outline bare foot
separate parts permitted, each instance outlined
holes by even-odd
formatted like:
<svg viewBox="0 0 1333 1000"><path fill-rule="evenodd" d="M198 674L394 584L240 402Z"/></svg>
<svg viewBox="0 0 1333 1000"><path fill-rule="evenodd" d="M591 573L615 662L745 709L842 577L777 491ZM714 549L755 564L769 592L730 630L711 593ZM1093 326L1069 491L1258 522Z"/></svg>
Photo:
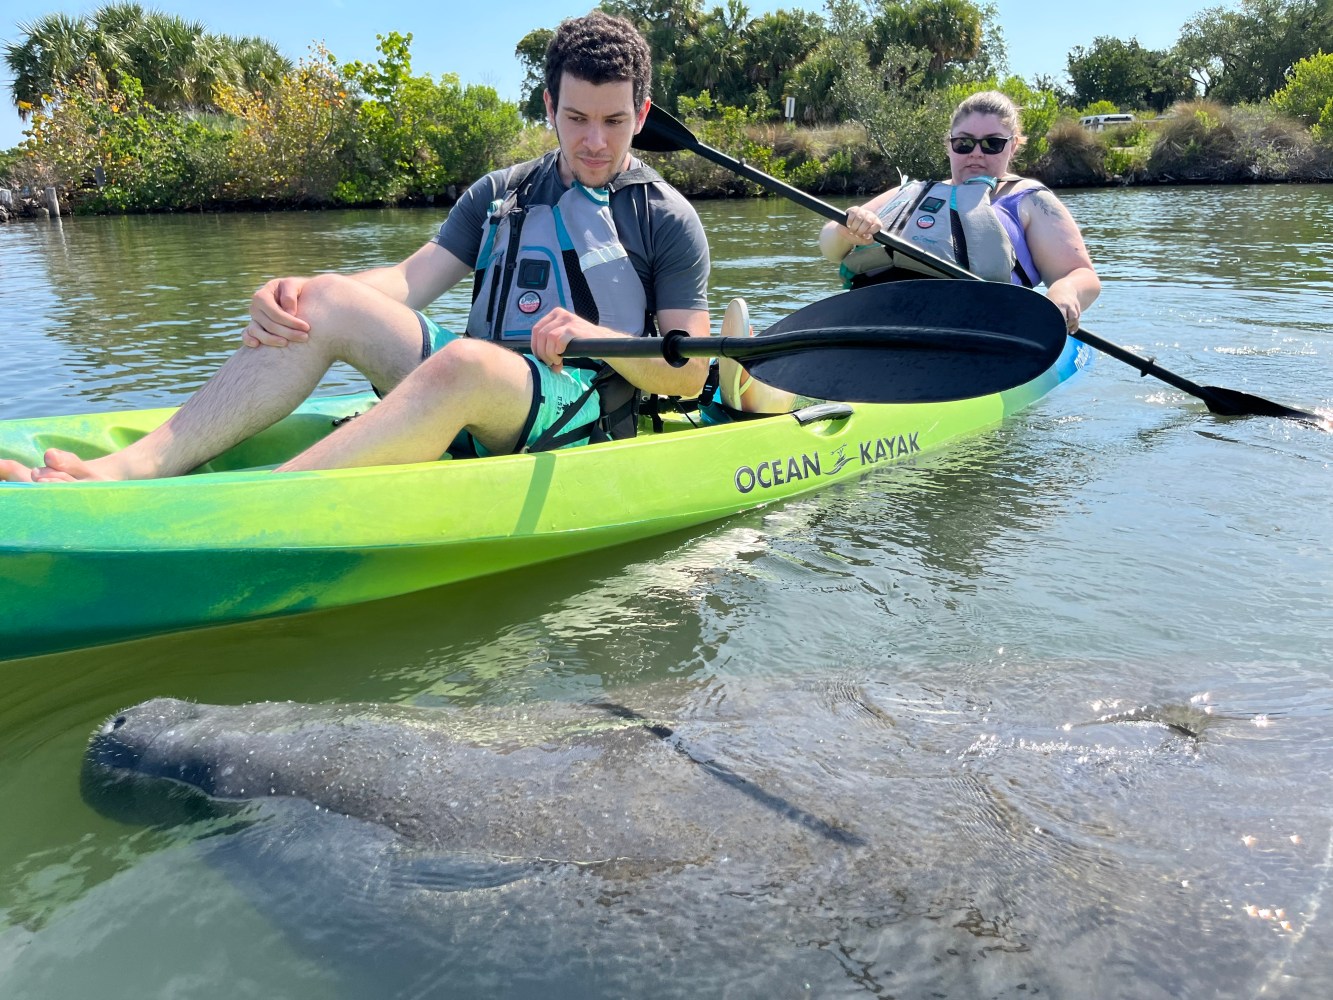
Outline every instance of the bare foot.
<svg viewBox="0 0 1333 1000"><path fill-rule="evenodd" d="M19 462L14 460L0 460L0 482L34 482L33 470Z"/></svg>
<svg viewBox="0 0 1333 1000"><path fill-rule="evenodd" d="M86 462L70 452L57 449L48 449L44 454L45 467L33 470L33 482L44 482L100 481L110 478L97 470L95 462Z"/></svg>

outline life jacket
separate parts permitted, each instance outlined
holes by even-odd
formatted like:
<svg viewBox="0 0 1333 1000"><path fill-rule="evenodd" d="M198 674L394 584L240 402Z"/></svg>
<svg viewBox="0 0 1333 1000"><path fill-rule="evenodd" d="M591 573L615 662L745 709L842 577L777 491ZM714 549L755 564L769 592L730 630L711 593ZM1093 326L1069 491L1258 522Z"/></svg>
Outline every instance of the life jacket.
<svg viewBox="0 0 1333 1000"><path fill-rule="evenodd" d="M530 202L534 178L544 162L540 159L516 169L504 198L493 201L485 223L474 277L473 298L466 331L469 336L501 342L528 338L535 323L559 306L592 323L637 336L655 333L644 286L617 234L609 200L614 193L632 185L661 182L659 174L643 165L619 173L607 188L589 189L575 180L553 205ZM638 391L606 363L570 358L568 366L597 369L605 432L611 437L631 437L635 434Z"/></svg>
<svg viewBox="0 0 1333 1000"><path fill-rule="evenodd" d="M991 202L999 182L990 177L976 177L958 185L920 180L903 185L895 197L879 210L883 232L911 242L932 255L956 263L987 280L1016 283L1032 288L1039 280L1027 249L1021 223ZM850 287L935 274L928 266L877 243L853 248L842 260L839 272Z"/></svg>

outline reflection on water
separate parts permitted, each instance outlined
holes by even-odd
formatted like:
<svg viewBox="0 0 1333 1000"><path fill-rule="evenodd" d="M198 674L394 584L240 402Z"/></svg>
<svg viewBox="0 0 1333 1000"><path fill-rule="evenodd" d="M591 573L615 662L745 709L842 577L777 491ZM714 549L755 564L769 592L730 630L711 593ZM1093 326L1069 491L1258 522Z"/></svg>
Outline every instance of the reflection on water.
<svg viewBox="0 0 1333 1000"><path fill-rule="evenodd" d="M339 213L172 216L67 219L51 225L11 226L0 232L0 257L6 277L0 298L9 333L4 355L15 359L0 372L0 416L165 405L196 385L237 347L252 292L271 277L378 266L406 257L429 238L439 218L420 212L360 211ZM440 315L449 322L467 314L456 292L444 301ZM358 376L345 370L327 380L328 388L344 387Z"/></svg>
<svg viewBox="0 0 1333 1000"><path fill-rule="evenodd" d="M0 664L0 796L22 821L0 823L0 995L7 997L613 995L801 996L1306 997L1330 993L1333 739L1330 472L1333 437L1284 420L1214 418L1195 402L1108 358L1005 426L921 461L706 529L378 604ZM407 703L443 712L522 712L532 726L609 702L663 718L728 768L812 814L855 825L868 847L810 850L801 856L702 858L639 875L556 868L485 888L484 859L400 851L390 836L287 804L249 814L246 830L209 818L151 829L94 812L79 798L78 771L88 733L112 712L156 695L228 704L262 700ZM251 290L272 274L370 265L403 257L431 235L436 212L381 212L79 220L0 229L0 416L152 405L176 399L233 348ZM1333 406L1333 324L1321 250L1333 196L1321 186L1067 192L1107 283L1089 327L1188 376L1308 408ZM812 251L821 220L777 200L701 205L715 255L713 314L742 293L759 326L830 290L831 273ZM446 324L462 321L465 292L431 310ZM498 781L477 806L501 809L514 783ZM720 801L707 818L724 829L736 813Z"/></svg>

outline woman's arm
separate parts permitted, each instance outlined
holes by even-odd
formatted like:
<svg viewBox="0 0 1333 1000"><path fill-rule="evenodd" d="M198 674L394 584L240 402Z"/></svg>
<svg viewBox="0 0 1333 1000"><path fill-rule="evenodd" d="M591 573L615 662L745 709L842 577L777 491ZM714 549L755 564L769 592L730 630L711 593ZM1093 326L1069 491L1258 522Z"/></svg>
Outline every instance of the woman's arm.
<svg viewBox="0 0 1333 1000"><path fill-rule="evenodd" d="M1047 287L1047 297L1059 307L1071 332L1077 330L1082 312L1093 304L1100 293L1100 282L1078 227L1067 209L1053 193L1043 188L1021 201L1019 211L1033 260Z"/></svg>
<svg viewBox="0 0 1333 1000"><path fill-rule="evenodd" d="M830 262L839 263L854 247L869 244L881 227L878 211L898 193L901 187L895 187L877 196L865 204L847 209L847 226L831 221L824 226L820 233L819 242L821 252Z"/></svg>

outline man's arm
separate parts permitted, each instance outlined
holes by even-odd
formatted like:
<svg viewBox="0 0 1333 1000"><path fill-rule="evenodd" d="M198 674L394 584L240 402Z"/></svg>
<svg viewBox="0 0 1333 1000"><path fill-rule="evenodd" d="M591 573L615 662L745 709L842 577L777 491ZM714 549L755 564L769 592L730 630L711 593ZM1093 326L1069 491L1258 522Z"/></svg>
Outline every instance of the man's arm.
<svg viewBox="0 0 1333 1000"><path fill-rule="evenodd" d="M620 374L639 389L649 393L693 398L701 392L707 375L707 360L700 358L691 359L681 368L673 367L661 358L616 358L605 360ZM565 309L556 309L539 321L532 330L532 353L555 370L560 370L565 356L580 357L577 341L585 337L638 339L627 334L594 325ZM663 309L656 314L661 331L682 330L693 336L708 336L710 332L707 310Z"/></svg>
<svg viewBox="0 0 1333 1000"><path fill-rule="evenodd" d="M353 278L369 285L394 300L417 310L424 308L470 274L473 268L436 242L430 241L405 260L390 267L372 269L352 274Z"/></svg>
<svg viewBox="0 0 1333 1000"><path fill-rule="evenodd" d="M392 300L416 309L423 308L472 272L476 251L475 244L490 201L502 185L501 175L492 172L471 185L450 211L438 235L407 259L390 267L375 268L353 273L349 278L369 285ZM289 277L270 281L254 294L250 309L252 321L243 334L243 342L248 346L270 345L279 346L308 339L309 325L300 317L299 297L308 277Z"/></svg>
<svg viewBox="0 0 1333 1000"><path fill-rule="evenodd" d="M394 301L419 309L430 303L471 273L472 267L436 243L429 242L404 261L390 267L376 268L354 273L347 277L367 284ZM311 279L305 275L270 280L252 296L250 308L251 321L242 334L243 345L251 347L263 345L279 347L308 340L310 326L300 315L299 301L302 288Z"/></svg>

